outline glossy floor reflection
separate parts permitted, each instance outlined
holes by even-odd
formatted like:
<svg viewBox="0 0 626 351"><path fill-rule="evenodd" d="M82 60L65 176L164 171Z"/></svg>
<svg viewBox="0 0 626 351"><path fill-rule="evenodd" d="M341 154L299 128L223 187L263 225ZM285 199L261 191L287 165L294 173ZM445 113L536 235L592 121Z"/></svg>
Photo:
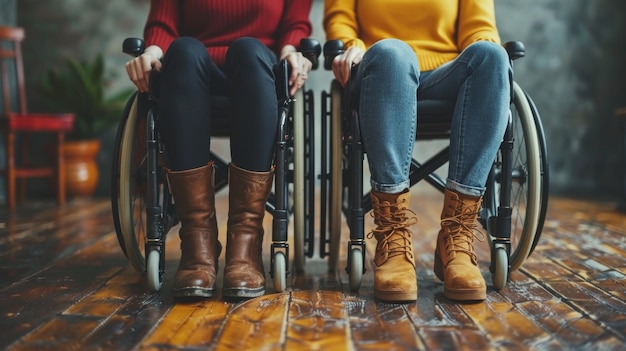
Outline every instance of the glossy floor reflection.
<svg viewBox="0 0 626 351"><path fill-rule="evenodd" d="M461 349L484 350L534 349L541 350L622 350L626 337L626 215L614 211L615 204L552 197L542 239L529 260L513 274L502 291L492 289L487 243L479 244L480 264L489 287L486 302L461 304L443 298L441 285L432 272L433 254L441 200L438 194L418 192L412 196L412 207L420 218L414 233L419 289L418 301L410 304L392 304L374 300L372 293L372 269L367 269L359 292L349 292L344 253L337 269L329 269L327 260L314 257L306 260L305 271L290 274L288 291L275 293L270 278L267 283L268 295L247 301L225 301L219 295L207 300L175 303L170 292L172 277L177 265L179 243L175 232L170 232L166 255L167 268L162 289L157 293L148 293L145 279L130 266L119 247L113 227L110 206L107 200L73 200L64 209L44 203L28 203L12 214L1 212L0 236L0 348L14 350L93 350L231 350L448 350ZM221 240L225 243L226 194L218 194L218 209ZM266 229L271 234L271 216L266 216ZM374 244L369 242L367 257L371 259Z"/></svg>

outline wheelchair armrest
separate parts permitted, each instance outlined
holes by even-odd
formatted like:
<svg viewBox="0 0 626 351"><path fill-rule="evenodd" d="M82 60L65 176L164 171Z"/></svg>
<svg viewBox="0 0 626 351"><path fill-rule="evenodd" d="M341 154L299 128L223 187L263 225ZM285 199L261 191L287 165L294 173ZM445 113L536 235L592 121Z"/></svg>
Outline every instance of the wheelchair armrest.
<svg viewBox="0 0 626 351"><path fill-rule="evenodd" d="M503 45L507 52L511 60L515 60L519 58L521 58L525 56L525 47L522 41L511 41L503 44Z"/></svg>
<svg viewBox="0 0 626 351"><path fill-rule="evenodd" d="M132 38L126 38L123 42L123 52L132 56L137 57L141 55L144 52L145 48L145 43L143 39L139 38L135 38L131 37Z"/></svg>
<svg viewBox="0 0 626 351"><path fill-rule="evenodd" d="M309 60L312 64L312 69L315 70L319 67L319 62L318 58L321 53L321 45L317 40L309 38L304 38L300 40L300 47L299 49L303 56Z"/></svg>
<svg viewBox="0 0 626 351"><path fill-rule="evenodd" d="M344 46L342 40L331 40L327 41L324 45L323 51L324 55L324 68L329 71L332 67L332 62L334 58L344 52Z"/></svg>

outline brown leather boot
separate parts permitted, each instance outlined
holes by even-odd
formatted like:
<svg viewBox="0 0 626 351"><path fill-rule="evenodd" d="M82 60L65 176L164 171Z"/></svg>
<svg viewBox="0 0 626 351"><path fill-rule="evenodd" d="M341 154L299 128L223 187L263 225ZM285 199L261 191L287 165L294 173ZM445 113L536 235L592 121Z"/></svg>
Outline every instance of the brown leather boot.
<svg viewBox="0 0 626 351"><path fill-rule="evenodd" d="M179 171L169 171L167 175L170 189L174 199L176 213L181 223L179 234L181 241L181 256L178 269L174 276L173 287L173 296L178 297L212 297L215 291L216 275L218 258L221 251L221 245L217 239L218 233L215 215L214 186L214 172L213 163L205 166L189 170Z"/></svg>
<svg viewBox="0 0 626 351"><path fill-rule="evenodd" d="M237 167L231 163L229 167L229 214L227 232L226 265L224 270L223 297L248 298L262 296L265 292L265 276L262 255L262 248L264 231L263 222L266 201L272 186L273 171L265 172L252 172Z"/></svg>
<svg viewBox="0 0 626 351"><path fill-rule="evenodd" d="M434 271L437 277L444 282L444 296L452 300L469 301L477 301L486 299L486 286L485 281L478 267L476 254L474 252L473 242L475 237L482 241L484 236L478 229L477 219L481 204L482 198L461 194L446 188L445 192L444 206L441 216L441 229L438 235L435 253ZM476 232L481 233L480 237L476 236Z"/></svg>
<svg viewBox="0 0 626 351"><path fill-rule="evenodd" d="M374 261L375 265L374 276L374 296L381 300L398 302L403 301L415 301L417 297L417 283L412 241L411 237L412 233L408 228L418 221L415 215L408 207L410 194L407 190L398 194L389 194L372 191L371 196L373 210L372 214L378 227L368 234L368 238L375 237L377 242Z"/></svg>

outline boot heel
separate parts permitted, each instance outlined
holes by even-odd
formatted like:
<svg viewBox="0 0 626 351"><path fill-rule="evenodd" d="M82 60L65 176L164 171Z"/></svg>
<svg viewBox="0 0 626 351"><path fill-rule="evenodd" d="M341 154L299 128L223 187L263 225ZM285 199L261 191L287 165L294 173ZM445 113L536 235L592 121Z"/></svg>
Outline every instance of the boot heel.
<svg viewBox="0 0 626 351"><path fill-rule="evenodd" d="M434 267L433 270L436 276L442 281L444 281L444 273L443 262L439 253L439 252L438 248L435 253Z"/></svg>

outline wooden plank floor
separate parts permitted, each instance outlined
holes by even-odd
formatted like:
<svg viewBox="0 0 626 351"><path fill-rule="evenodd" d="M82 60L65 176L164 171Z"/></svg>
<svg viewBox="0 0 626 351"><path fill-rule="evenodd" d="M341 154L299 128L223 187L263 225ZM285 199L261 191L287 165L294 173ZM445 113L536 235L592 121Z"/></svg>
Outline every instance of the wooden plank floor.
<svg viewBox="0 0 626 351"><path fill-rule="evenodd" d="M440 195L417 189L411 201L420 221L415 228L414 242L417 254L419 297L415 304L394 304L377 301L372 296L372 269L367 269L360 292L350 293L343 260L338 270L328 272L327 261L318 258L308 259L305 273L290 275L290 290L274 294L272 283L268 280L268 295L244 302L225 301L219 296L202 301L179 303L173 300L170 290L172 277L177 265L179 243L174 231L170 234L166 252L167 268L163 290L158 293L147 293L145 279L128 264L118 245L112 223L108 200L73 200L64 209L44 203L28 203L11 215L0 208L0 349L19 350L422 350L623 350L626 336L626 215L614 212L615 204L552 197L542 239L530 259L511 276L511 280L501 292L489 288L486 302L470 304L456 303L443 298L441 284L432 273L433 253L441 201ZM223 241L225 231L226 193L218 194L220 235ZM481 267L489 286L488 252L485 243L479 245ZM372 257L373 244L368 245L368 258ZM269 233L270 220L265 223Z"/></svg>

